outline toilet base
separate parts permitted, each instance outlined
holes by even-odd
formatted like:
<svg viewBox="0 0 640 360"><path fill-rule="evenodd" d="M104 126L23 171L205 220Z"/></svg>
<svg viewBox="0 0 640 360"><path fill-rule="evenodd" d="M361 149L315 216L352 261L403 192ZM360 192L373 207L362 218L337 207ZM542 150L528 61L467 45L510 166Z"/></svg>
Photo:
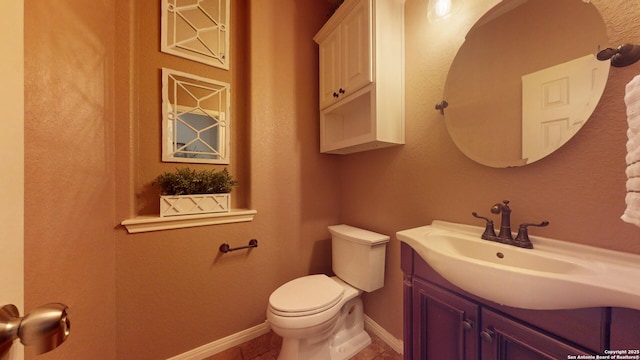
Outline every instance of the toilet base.
<svg viewBox="0 0 640 360"><path fill-rule="evenodd" d="M337 346L330 346L330 360L345 360L350 358L371 344L371 339L368 333L363 330L362 331L344 343Z"/></svg>
<svg viewBox="0 0 640 360"><path fill-rule="evenodd" d="M283 337L283 341L278 360L347 360L371 344L371 339L364 329L364 317L362 299L358 297L347 302L341 310L342 314L340 315L335 327L326 333L307 338ZM277 333L278 329L273 329Z"/></svg>

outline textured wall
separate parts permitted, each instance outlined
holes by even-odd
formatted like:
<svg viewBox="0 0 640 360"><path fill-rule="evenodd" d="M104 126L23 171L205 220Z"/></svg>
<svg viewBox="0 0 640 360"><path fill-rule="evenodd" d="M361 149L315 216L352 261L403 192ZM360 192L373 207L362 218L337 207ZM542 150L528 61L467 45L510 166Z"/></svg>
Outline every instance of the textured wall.
<svg viewBox="0 0 640 360"><path fill-rule="evenodd" d="M542 229L531 229L534 234L585 244L640 254L640 228L621 222L620 217L625 207L625 168L626 118L623 98L625 84L640 72L640 62L626 68L612 68L604 95L593 116L580 132L556 153L536 163L521 168L495 169L481 166L466 158L455 146L448 135L443 119L433 106L441 100L449 66L470 25L497 1L492 0L466 1L461 12L447 23L432 24L427 21L426 0L407 0L405 7L406 65L406 146L348 156L341 159L341 221L392 235L399 230L428 224L435 219L481 225L469 214L473 211L488 214L491 205L503 199L512 200L512 224L548 219L552 225ZM401 337L402 275L399 264L399 242L394 236L388 248L387 285L382 289L365 297L365 312L397 337ZM607 25L611 45L636 41L640 36L640 3L622 0L592 1L601 11Z"/></svg>
<svg viewBox="0 0 640 360"><path fill-rule="evenodd" d="M45 359L115 359L115 247L113 239L114 197L114 143L115 103L124 99L115 92L115 17L113 1L91 2L66 0L53 2L25 1L25 309L29 310L49 302L63 302L70 307L69 314L72 324L72 336L61 347L38 358ZM32 349L27 348L27 359L33 356Z"/></svg>
<svg viewBox="0 0 640 360"><path fill-rule="evenodd" d="M127 4L111 2L87 5L67 0L55 4L27 0L25 15L25 192L25 244L26 308L52 301L65 301L72 307L73 334L68 344L40 358L119 359L154 359L170 357L263 322L268 294L285 281L304 274L329 271L331 250L326 226L341 221L387 234L440 219L475 224L470 211L487 212L490 205L505 198L513 201L513 223L549 219L551 225L535 234L640 254L640 229L618 220L624 208L624 160L626 136L624 85L640 71L640 64L611 71L604 98L583 130L562 149L538 163L518 169L494 169L480 166L464 157L451 142L441 117L432 107L441 100L448 67L468 27L496 0L467 1L462 12L443 29L426 21L426 0L406 0L406 146L339 157L319 154L317 99L317 48L311 39L326 19L327 3L320 1L280 0L277 7L260 0L233 0L239 35L231 77L234 87L236 123L246 127L236 132L233 170L241 182L235 204L259 210L254 222L132 235L116 225L125 218L152 211L146 186L159 172L174 167L160 162L159 129L160 65L192 66L159 50L157 0L141 0ZM399 267L399 243L394 237L388 247L386 288L365 296L366 313L397 337L401 338L401 273ZM640 4L623 0L593 0L606 19L612 46L640 39ZM251 252L219 256L216 249L224 241L239 246L255 236L261 246ZM52 189L64 189L65 199L53 198ZM193 71L209 71L195 65Z"/></svg>
<svg viewBox="0 0 640 360"><path fill-rule="evenodd" d="M118 359L159 359L176 355L264 322L268 298L272 291L290 279L307 274L330 271L330 244L327 226L338 222L339 208L337 162L335 158L319 154L317 48L311 39L326 19L328 2L283 0L276 5L262 0L232 1L232 38L231 70L227 72L159 52L159 2L155 0L135 1L133 37L134 101L131 164L119 163L118 167L126 171L132 167L132 184L121 181L118 208L123 218L157 211L157 194L148 185L158 173L172 169L181 164L160 162L160 70L163 66L232 82L233 142L231 172L241 181L233 196L236 207L247 207L258 211L254 222L212 226L129 235L121 228L117 233L117 335ZM217 248L226 241L232 246L243 246L252 238L258 239L259 247L249 252L243 251L220 255ZM119 144L129 147L124 121L119 129L125 133Z"/></svg>

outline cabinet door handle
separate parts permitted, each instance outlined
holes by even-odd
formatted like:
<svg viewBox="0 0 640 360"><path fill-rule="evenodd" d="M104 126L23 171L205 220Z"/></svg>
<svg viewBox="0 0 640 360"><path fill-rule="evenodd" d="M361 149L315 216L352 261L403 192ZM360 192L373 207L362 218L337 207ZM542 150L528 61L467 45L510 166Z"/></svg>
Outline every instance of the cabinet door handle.
<svg viewBox="0 0 640 360"><path fill-rule="evenodd" d="M463 330L468 331L473 329L473 321L467 320L463 320L462 323Z"/></svg>
<svg viewBox="0 0 640 360"><path fill-rule="evenodd" d="M344 94L345 92L346 91L342 88L340 88L339 91L340 94Z"/></svg>
<svg viewBox="0 0 640 360"><path fill-rule="evenodd" d="M339 94L335 92L333 92L333 96L334 98L338 98L339 96Z"/></svg>
<svg viewBox="0 0 640 360"><path fill-rule="evenodd" d="M485 329L480 332L480 336L482 340L489 343L493 341L494 333L492 330L488 329Z"/></svg>

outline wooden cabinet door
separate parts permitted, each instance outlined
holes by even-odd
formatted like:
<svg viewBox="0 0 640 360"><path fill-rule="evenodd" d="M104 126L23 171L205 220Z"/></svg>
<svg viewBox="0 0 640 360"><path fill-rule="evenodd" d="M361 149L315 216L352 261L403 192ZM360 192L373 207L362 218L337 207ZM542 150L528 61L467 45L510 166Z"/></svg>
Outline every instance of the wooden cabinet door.
<svg viewBox="0 0 640 360"><path fill-rule="evenodd" d="M610 336L611 336L609 349L628 350L628 355L640 355L637 350L640 350L640 311L626 308L612 308Z"/></svg>
<svg viewBox="0 0 640 360"><path fill-rule="evenodd" d="M342 80L340 85L337 90L341 97L346 97L373 81L372 68L372 30L371 7L371 0L361 0L358 5L350 11L343 21L341 26L342 38L342 54L341 58L342 68Z"/></svg>
<svg viewBox="0 0 640 360"><path fill-rule="evenodd" d="M479 308L476 304L433 285L415 280L413 287L413 358L421 360L468 360L477 359L478 349L478 332Z"/></svg>
<svg viewBox="0 0 640 360"><path fill-rule="evenodd" d="M581 349L577 348L545 334L488 310L482 308L482 327L480 334L481 360L547 360L568 359L570 355L574 356L581 355L596 355Z"/></svg>
<svg viewBox="0 0 640 360"><path fill-rule="evenodd" d="M345 17L341 22L319 45L320 109L323 109L353 93L357 90L372 82L373 78L372 71L372 53L371 0L361 0Z"/></svg>
<svg viewBox="0 0 640 360"><path fill-rule="evenodd" d="M340 86L341 72L340 49L341 45L340 32L339 26L331 32L323 42L319 44L319 95L320 109L327 107L338 100L338 90Z"/></svg>

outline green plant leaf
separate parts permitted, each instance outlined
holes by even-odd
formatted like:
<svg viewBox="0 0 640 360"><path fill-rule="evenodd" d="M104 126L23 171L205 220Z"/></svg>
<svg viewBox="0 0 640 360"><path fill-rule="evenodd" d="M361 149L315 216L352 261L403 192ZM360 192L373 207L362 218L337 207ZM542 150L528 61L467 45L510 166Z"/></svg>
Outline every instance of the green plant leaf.
<svg viewBox="0 0 640 360"><path fill-rule="evenodd" d="M231 175L225 167L222 171L217 172L214 170L194 170L188 168L178 168L173 172L166 172L158 176L152 183L160 185L162 195L179 195L202 194L225 193L230 193L238 183Z"/></svg>

